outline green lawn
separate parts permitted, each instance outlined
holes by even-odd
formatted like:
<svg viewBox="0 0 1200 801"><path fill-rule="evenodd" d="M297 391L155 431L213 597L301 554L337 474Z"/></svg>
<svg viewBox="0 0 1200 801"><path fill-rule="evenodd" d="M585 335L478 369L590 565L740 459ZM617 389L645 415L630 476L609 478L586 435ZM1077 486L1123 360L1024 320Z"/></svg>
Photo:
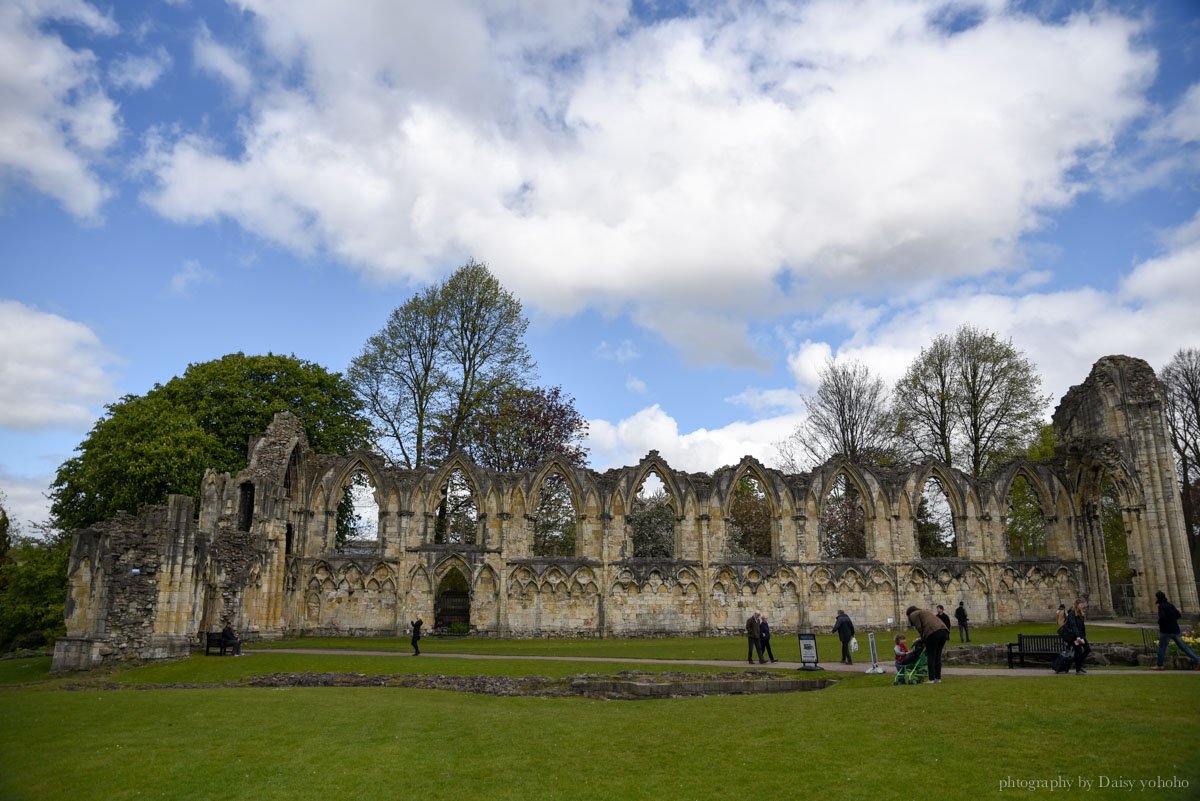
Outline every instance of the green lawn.
<svg viewBox="0 0 1200 801"><path fill-rule="evenodd" d="M0 687L0 797L10 801L63 798L274 799L405 798L438 799L728 799L750 792L767 798L860 799L1003 798L1002 781L1086 777L1097 787L1103 779L1170 779L1189 782L1189 788L1132 794L1145 799L1193 799L1200 784L1200 678L1183 674L1068 677L1033 679L956 678L941 686L891 687L889 678L850 673L832 689L809 693L640 701L487 697L439 691L378 688L60 690L53 681L36 687ZM138 684L232 678L262 662L273 669L383 670L387 672L518 669L550 676L553 663L487 662L277 654L234 659L198 658L116 672L106 679ZM1130 797L1128 791L1092 789L1088 798Z"/></svg>
<svg viewBox="0 0 1200 801"><path fill-rule="evenodd" d="M742 637L677 637L622 639L535 639L513 640L467 637L457 638L425 637L421 642L422 652L428 654L471 653L528 656L563 656L668 659L739 660L745 659L747 641ZM247 649L306 648L411 652L411 646L406 638L304 638L248 644ZM1018 624L972 630L972 644L1016 642L1016 634L1053 633L1054 626L1047 624ZM1132 628L1092 625L1087 629L1092 642L1141 642L1140 631ZM778 659L799 661L798 641L795 635L778 635L772 638L772 647ZM837 661L841 645L833 634L817 633L819 655L822 661ZM877 649L881 662L889 662L897 632L876 632ZM868 641L865 633L859 637L862 650L858 659L866 661ZM957 631L951 635L950 647L959 645ZM910 644L915 636L910 629L907 633Z"/></svg>
<svg viewBox="0 0 1200 801"><path fill-rule="evenodd" d="M164 685L222 685L265 673L328 672L559 676L627 670L718 670L672 663L670 659L741 658L744 640L734 637L588 641L546 640L427 639L422 658L346 654L341 648L406 651L406 640L299 640L290 644L329 647L327 654L259 652L240 658L197 657L51 679L48 659L0 660L0 799L338 799L342 798L499 799L726 799L747 793L782 799L922 799L1047 797L1018 783L1070 779L1074 784L1054 797L1189 799L1200 796L1200 675L1191 672L1025 678L953 677L940 686L892 687L891 676L835 673L837 685L819 692L641 701L500 697L397 688L183 688ZM658 657L665 661L647 664L438 658L437 651L533 656ZM1003 643L1034 627L981 630L973 639ZM1096 629L1093 639L1141 639L1135 629ZM779 658L796 659L795 637L779 637ZM822 659L837 658L833 639L821 635ZM1136 784L1158 778L1187 786L1161 789ZM1133 780L1133 790L1114 786L1118 780ZM1093 784L1080 791L1080 776Z"/></svg>

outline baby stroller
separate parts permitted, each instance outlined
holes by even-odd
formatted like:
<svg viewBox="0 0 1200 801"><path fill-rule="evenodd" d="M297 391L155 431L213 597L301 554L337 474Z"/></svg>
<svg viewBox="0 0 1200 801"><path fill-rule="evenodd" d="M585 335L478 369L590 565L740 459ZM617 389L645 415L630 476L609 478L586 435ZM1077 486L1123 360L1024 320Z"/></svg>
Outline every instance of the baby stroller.
<svg viewBox="0 0 1200 801"><path fill-rule="evenodd" d="M897 665L897 672L892 685L912 685L924 683L928 678L927 662L925 652L922 648L915 656L910 663L907 658L905 662Z"/></svg>

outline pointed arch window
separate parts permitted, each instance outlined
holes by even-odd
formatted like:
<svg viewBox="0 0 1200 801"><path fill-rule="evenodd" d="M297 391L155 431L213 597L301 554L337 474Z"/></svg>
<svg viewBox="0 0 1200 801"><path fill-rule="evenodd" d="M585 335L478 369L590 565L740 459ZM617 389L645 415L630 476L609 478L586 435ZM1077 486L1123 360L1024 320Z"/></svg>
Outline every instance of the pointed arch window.
<svg viewBox="0 0 1200 801"><path fill-rule="evenodd" d="M461 468L454 468L441 488L434 524L434 543L469 545L477 544L479 514L470 483Z"/></svg>
<svg viewBox="0 0 1200 801"><path fill-rule="evenodd" d="M831 559L866 559L865 509L859 489L843 472L834 479L825 500L818 525L822 556Z"/></svg>
<svg viewBox="0 0 1200 801"><path fill-rule="evenodd" d="M539 500L532 523L532 555L536 557L567 557L576 555L577 515L573 502L573 495L570 485L561 473L554 471L543 480L539 490Z"/></svg>
<svg viewBox="0 0 1200 801"><path fill-rule="evenodd" d="M656 471L650 471L636 493L626 517L633 558L673 558L675 550L674 530L676 519L676 514L664 482Z"/></svg>
<svg viewBox="0 0 1200 801"><path fill-rule="evenodd" d="M374 484L366 471L359 469L352 473L343 487L341 500L337 510L337 549L343 552L372 552L378 548L379 538L379 508Z"/></svg>
<svg viewBox="0 0 1200 801"><path fill-rule="evenodd" d="M1047 534L1045 517L1039 496L1031 483L1024 475L1018 474L1011 483L1008 496L1008 511L1006 523L1006 538L1009 556L1020 558L1046 557L1047 553Z"/></svg>
<svg viewBox="0 0 1200 801"><path fill-rule="evenodd" d="M734 485L726 523L728 548L731 557L769 558L772 554L772 513L761 481L749 475L742 475Z"/></svg>
<svg viewBox="0 0 1200 801"><path fill-rule="evenodd" d="M949 500L941 481L932 476L924 483L914 518L914 524L919 554L921 558L942 558L958 556L957 538L953 515Z"/></svg>

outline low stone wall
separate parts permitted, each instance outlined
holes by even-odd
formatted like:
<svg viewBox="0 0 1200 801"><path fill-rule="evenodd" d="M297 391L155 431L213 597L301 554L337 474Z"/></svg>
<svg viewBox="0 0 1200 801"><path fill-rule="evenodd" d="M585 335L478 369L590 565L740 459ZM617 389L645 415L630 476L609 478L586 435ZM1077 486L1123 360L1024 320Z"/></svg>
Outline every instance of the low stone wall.
<svg viewBox="0 0 1200 801"><path fill-rule="evenodd" d="M948 647L943 654L943 663L955 665L975 665L984 666L1007 665L1008 646L1003 643L993 644L967 645ZM1122 666L1137 666L1142 652L1141 646L1122 643L1094 643L1087 663L1105 666L1113 665Z"/></svg>

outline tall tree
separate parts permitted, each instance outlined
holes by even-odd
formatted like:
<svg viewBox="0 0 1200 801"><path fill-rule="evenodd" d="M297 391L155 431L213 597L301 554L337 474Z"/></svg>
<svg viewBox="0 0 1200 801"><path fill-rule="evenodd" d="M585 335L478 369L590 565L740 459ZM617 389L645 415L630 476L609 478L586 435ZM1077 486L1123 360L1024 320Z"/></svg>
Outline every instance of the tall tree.
<svg viewBox="0 0 1200 801"><path fill-rule="evenodd" d="M993 333L963 324L952 337L941 335L916 358L897 386L895 409L903 435L917 453L933 456L978 477L991 471L1001 462L1020 452L1037 431L1049 397L1041 394L1041 380L1031 362L1009 341L1001 340Z"/></svg>
<svg viewBox="0 0 1200 801"><path fill-rule="evenodd" d="M457 270L442 283L419 293L393 312L384 328L367 342L361 354L354 359L347 374L374 422L377 447L402 467L413 468L441 460L454 451L480 445L468 430L490 404L494 408L512 400L511 392L527 388L533 365L523 340L528 325L519 300L505 290L484 264L471 261Z"/></svg>
<svg viewBox="0 0 1200 801"><path fill-rule="evenodd" d="M1188 533L1193 569L1200 576L1200 511L1196 504L1196 487L1200 480L1197 474L1200 469L1200 348L1179 349L1167 365L1160 370L1160 378L1166 391L1167 418L1176 461L1185 526Z"/></svg>
<svg viewBox="0 0 1200 801"><path fill-rule="evenodd" d="M894 421L890 408L887 387L881 378L872 374L867 366L857 361L841 364L829 359L822 370L817 391L805 399L807 417L788 438L776 445L781 469L794 471L823 462L838 452L856 461L887 462L896 456L896 442Z"/></svg>
<svg viewBox="0 0 1200 801"><path fill-rule="evenodd" d="M463 426L460 445L476 464L502 472L516 472L530 468L553 455L562 455L572 465L583 466L587 454L581 442L587 432L587 422L575 408L573 400L558 387L528 389L510 386L484 398Z"/></svg>
<svg viewBox="0 0 1200 801"><path fill-rule="evenodd" d="M426 463L426 443L438 401L448 386L448 377L444 368L444 342L446 334L446 322L441 287L429 287L393 310L382 330L368 340L360 355L351 362L347 377L372 420L376 447L395 463L411 469Z"/></svg>
<svg viewBox="0 0 1200 801"><path fill-rule="evenodd" d="M206 467L234 473L246 465L248 439L263 432L277 411L290 411L298 416L313 447L320 452L343 453L366 444L368 426L353 392L342 377L315 364L284 355L246 356L238 352L209 362L190 365L184 374L139 396L128 395L111 405L77 449L78 454L60 465L51 489L51 516L56 528L68 531L103 520L122 510L134 513L143 505L163 503L171 493L196 494Z"/></svg>
<svg viewBox="0 0 1200 801"><path fill-rule="evenodd" d="M952 339L944 334L937 336L929 346L923 349L897 384L894 395L894 406L900 421L899 434L911 451L922 457L939 459L949 465L953 462L953 444L958 423L955 407L958 396L956 381L955 349Z"/></svg>
<svg viewBox="0 0 1200 801"><path fill-rule="evenodd" d="M7 556L0 568L0 654L15 648L41 648L49 645L65 633L64 612L67 584L67 570L71 538L62 532L40 527L40 536L13 535Z"/></svg>

